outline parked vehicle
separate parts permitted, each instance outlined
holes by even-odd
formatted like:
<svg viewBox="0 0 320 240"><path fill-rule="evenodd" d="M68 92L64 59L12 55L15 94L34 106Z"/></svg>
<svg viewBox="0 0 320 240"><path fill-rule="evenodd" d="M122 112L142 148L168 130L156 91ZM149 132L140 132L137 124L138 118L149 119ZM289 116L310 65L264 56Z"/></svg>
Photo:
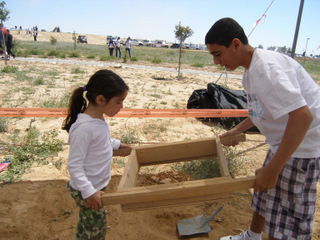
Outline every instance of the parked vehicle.
<svg viewBox="0 0 320 240"><path fill-rule="evenodd" d="M189 47L189 49L197 50L201 49L200 48L199 44L190 44Z"/></svg>
<svg viewBox="0 0 320 240"><path fill-rule="evenodd" d="M110 41L110 39L112 39L114 43L117 39L117 37L115 36L108 35L106 38L106 41L107 45Z"/></svg>
<svg viewBox="0 0 320 240"><path fill-rule="evenodd" d="M131 40L131 45L134 46L141 46L144 44L142 42L135 39L131 39L130 42ZM122 45L125 45L125 41L124 44Z"/></svg>
<svg viewBox="0 0 320 240"><path fill-rule="evenodd" d="M180 44L175 43L171 45L170 48L179 48L180 46Z"/></svg>
<svg viewBox="0 0 320 240"><path fill-rule="evenodd" d="M152 47L153 46L153 42L150 40L142 40L142 44L143 46Z"/></svg>
<svg viewBox="0 0 320 240"><path fill-rule="evenodd" d="M87 45L87 37L85 36L79 35L77 39L77 43L86 43Z"/></svg>
<svg viewBox="0 0 320 240"><path fill-rule="evenodd" d="M168 48L169 47L166 41L164 40L156 40L153 42L153 46L155 47L159 47Z"/></svg>

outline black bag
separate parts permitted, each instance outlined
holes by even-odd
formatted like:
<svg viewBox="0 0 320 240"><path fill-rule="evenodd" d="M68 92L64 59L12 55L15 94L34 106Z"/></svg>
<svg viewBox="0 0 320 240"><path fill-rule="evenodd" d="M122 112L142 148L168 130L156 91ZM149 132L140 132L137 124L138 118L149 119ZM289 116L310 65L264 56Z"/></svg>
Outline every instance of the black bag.
<svg viewBox="0 0 320 240"><path fill-rule="evenodd" d="M210 83L207 85L207 89L203 89L195 90L190 97L187 104L187 109L247 109L247 95L245 91L241 90L233 90L226 88L214 83ZM225 128L229 129L233 127L245 119L247 118L242 117L236 117L228 118L225 117L221 118L209 118L205 119L221 124Z"/></svg>

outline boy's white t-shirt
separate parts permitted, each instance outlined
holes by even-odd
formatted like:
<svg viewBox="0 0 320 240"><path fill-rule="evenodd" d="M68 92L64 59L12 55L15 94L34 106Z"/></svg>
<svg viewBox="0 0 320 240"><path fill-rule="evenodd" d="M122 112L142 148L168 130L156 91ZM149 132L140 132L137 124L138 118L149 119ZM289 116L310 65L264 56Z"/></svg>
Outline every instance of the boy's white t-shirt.
<svg viewBox="0 0 320 240"><path fill-rule="evenodd" d="M76 122L73 123L69 131L69 137L68 141L70 148L67 167L70 174L70 182L71 187L81 192L83 199L85 199L89 197L99 190L107 186L111 178L111 165L113 153L113 149L118 149L120 145L120 141L110 137L109 128L107 122L104 120L93 118L86 114L82 113L78 114Z"/></svg>
<svg viewBox="0 0 320 240"><path fill-rule="evenodd" d="M131 46L131 40L127 40L125 46L126 48L130 48Z"/></svg>
<svg viewBox="0 0 320 240"><path fill-rule="evenodd" d="M120 40L121 39L117 39L116 42L116 47L120 48L121 45Z"/></svg>
<svg viewBox="0 0 320 240"><path fill-rule="evenodd" d="M266 137L266 141L270 146L271 151L275 153L280 145L287 123L289 117L289 113L306 105L308 106L313 116L313 121L304 139L296 151L292 156L300 158L312 158L320 156L320 93L319 88L302 66L293 59L283 54L271 51L256 49L253 54L249 69L244 70L242 82L244 88L247 93L247 99L249 114L250 118L260 131Z"/></svg>

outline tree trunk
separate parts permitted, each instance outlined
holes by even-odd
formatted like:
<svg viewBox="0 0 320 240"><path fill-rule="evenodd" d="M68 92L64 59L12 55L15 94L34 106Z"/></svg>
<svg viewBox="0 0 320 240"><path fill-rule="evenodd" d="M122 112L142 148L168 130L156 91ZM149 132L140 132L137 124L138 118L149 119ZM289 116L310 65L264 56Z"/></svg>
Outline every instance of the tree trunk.
<svg viewBox="0 0 320 240"><path fill-rule="evenodd" d="M179 51L179 58L178 73L178 79L179 81L181 76L180 72L181 58L181 52L182 46L182 42L180 42Z"/></svg>

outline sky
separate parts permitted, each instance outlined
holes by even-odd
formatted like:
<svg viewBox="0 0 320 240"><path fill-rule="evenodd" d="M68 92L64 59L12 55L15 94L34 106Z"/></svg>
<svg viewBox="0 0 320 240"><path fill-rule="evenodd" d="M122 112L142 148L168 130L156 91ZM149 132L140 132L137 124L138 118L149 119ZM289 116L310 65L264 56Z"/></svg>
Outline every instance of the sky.
<svg viewBox="0 0 320 240"><path fill-rule="evenodd" d="M39 30L44 29L51 32L58 25L62 32L75 32L81 34L108 35L141 39L162 40L169 42L178 42L175 38L175 26L180 23L184 27L189 26L195 33L184 42L188 43L203 44L206 34L214 22L224 17L230 17L236 20L243 28L245 32L249 37L249 43L254 47L261 45L266 49L271 46L292 48L296 29L301 0L4 0L6 3L5 7L10 11L9 19L4 24L8 29L19 25L24 29L38 26ZM320 55L320 32L316 24L320 11L320 0L304 0L304 4L296 49L296 53L301 53L307 50L307 54ZM255 28L254 24L261 19Z"/></svg>

